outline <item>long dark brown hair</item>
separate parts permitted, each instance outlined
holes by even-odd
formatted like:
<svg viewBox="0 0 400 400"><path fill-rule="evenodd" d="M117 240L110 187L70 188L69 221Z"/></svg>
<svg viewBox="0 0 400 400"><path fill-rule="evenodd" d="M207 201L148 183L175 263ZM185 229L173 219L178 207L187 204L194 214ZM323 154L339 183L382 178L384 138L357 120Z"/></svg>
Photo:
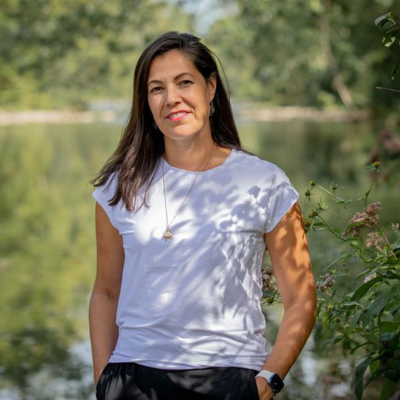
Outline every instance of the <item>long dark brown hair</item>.
<svg viewBox="0 0 400 400"><path fill-rule="evenodd" d="M187 33L169 32L159 37L146 48L140 57L135 68L133 86L133 99L129 119L123 132L119 143L114 153L91 182L96 187L109 183L112 175L117 173L117 183L115 192L109 203L111 206L115 205L121 200L129 211L136 210L146 203L148 191L158 165L164 152L164 140L162 132L153 124L154 120L148 104L148 89L147 85L151 64L154 58L175 49L180 51L190 58L207 82L213 75L216 80L216 91L213 101L215 108L215 113L210 119L211 134L214 142L217 146L234 149L242 149L236 126L234 121L230 102L219 73L214 53L203 44L198 37ZM139 190L144 187L144 196L141 204L137 204L137 197Z"/></svg>

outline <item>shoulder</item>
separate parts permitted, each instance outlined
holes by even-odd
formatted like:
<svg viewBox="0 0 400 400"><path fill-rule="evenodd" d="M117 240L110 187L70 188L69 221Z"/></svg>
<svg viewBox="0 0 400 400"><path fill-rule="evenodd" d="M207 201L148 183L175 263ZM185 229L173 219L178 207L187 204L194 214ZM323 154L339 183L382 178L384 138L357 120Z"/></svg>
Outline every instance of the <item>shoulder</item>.
<svg viewBox="0 0 400 400"><path fill-rule="evenodd" d="M118 179L118 172L113 172L115 173L111 173L104 183L98 186L96 186L96 189L99 189L105 192L109 192L112 193L115 189L117 185Z"/></svg>
<svg viewBox="0 0 400 400"><path fill-rule="evenodd" d="M237 171L242 171L244 174L256 176L258 178L262 178L270 180L282 179L286 180L288 179L284 171L279 167L275 164L261 158L256 155L250 154L240 150L235 150L235 156L233 162Z"/></svg>
<svg viewBox="0 0 400 400"><path fill-rule="evenodd" d="M116 172L117 173L112 173L103 184L96 186L95 187L93 193L94 198L99 202L101 200L109 202L114 196L116 190L118 177L118 173Z"/></svg>

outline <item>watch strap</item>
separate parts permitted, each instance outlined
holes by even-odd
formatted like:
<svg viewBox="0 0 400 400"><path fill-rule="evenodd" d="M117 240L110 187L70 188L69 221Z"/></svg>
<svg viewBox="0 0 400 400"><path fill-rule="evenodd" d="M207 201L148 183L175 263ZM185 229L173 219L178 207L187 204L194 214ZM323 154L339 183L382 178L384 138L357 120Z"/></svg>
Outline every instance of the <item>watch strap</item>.
<svg viewBox="0 0 400 400"><path fill-rule="evenodd" d="M283 389L284 385L283 381L277 373L274 373L267 370L261 370L256 376L257 379L257 377L261 377L267 380L267 382L271 389L275 396L276 393L277 394Z"/></svg>
<svg viewBox="0 0 400 400"><path fill-rule="evenodd" d="M274 373L267 370L262 370L256 375L256 378L259 377L265 378L268 381L273 374L274 376Z"/></svg>

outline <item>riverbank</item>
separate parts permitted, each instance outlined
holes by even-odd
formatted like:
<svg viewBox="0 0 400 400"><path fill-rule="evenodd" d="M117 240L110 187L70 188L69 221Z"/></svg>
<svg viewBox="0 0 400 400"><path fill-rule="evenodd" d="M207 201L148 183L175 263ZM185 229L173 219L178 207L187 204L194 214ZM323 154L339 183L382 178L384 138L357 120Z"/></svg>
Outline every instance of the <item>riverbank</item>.
<svg viewBox="0 0 400 400"><path fill-rule="evenodd" d="M350 121L365 120L369 118L369 113L365 111L349 111L339 108L323 110L314 108L294 107L268 107L255 103L239 103L233 102L233 109L236 118L241 121L259 121L261 122L274 121L307 120L318 121L334 121L338 122L343 121ZM10 111L0 110L0 125L16 125L37 123L42 124L44 123L49 124L55 123L60 124L80 124L100 122L105 123L110 123L118 121L122 113L121 110L116 110L110 109L99 111L74 111L40 110Z"/></svg>
<svg viewBox="0 0 400 400"><path fill-rule="evenodd" d="M294 106L269 108L260 106L256 103L252 104L245 103L247 104L234 104L234 113L242 120L258 121L262 122L275 121L288 121L292 120L315 121L327 122L356 121L366 120L371 117L369 111L349 111L346 109L342 108L320 109L308 107L298 107Z"/></svg>
<svg viewBox="0 0 400 400"><path fill-rule="evenodd" d="M14 112L0 110L0 125L16 125L37 123L40 124L50 124L55 123L60 124L73 124L78 123L80 124L100 122L107 123L115 121L118 117L118 113L112 110L99 112L89 111L69 111L47 110L40 110L12 111Z"/></svg>

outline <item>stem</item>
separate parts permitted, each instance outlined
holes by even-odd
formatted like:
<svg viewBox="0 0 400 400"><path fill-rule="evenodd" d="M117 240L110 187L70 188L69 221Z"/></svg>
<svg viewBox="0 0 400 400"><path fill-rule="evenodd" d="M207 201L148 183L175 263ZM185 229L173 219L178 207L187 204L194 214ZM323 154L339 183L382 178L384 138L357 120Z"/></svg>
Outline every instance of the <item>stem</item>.
<svg viewBox="0 0 400 400"><path fill-rule="evenodd" d="M362 251L360 251L356 249L350 244L348 244L348 240L343 238L341 235L336 233L329 225L325 220L324 218L319 215L317 216L321 219L325 226L325 229L332 234L338 239L350 246L353 251L355 252L356 256L360 258L364 263L364 264L368 265L369 264L363 254Z"/></svg>
<svg viewBox="0 0 400 400"><path fill-rule="evenodd" d="M346 243L347 243L347 240L341 237L341 235L337 234L330 226L325 219L318 214L318 216L317 217L321 219L325 226L325 229L332 234L338 239Z"/></svg>
<svg viewBox="0 0 400 400"><path fill-rule="evenodd" d="M390 247L390 252L393 256L397 257L396 256L394 252L393 247L389 240L388 236L387 236L385 227L380 223L378 225L382 233L381 237L383 241L384 241L386 245Z"/></svg>
<svg viewBox="0 0 400 400"><path fill-rule="evenodd" d="M393 92L400 93L400 90L396 89L389 88L383 87L376 87L376 89L381 90L385 90Z"/></svg>
<svg viewBox="0 0 400 400"><path fill-rule="evenodd" d="M328 194L330 199L335 200L336 200L336 199L330 191L323 187L319 185L317 185L317 187Z"/></svg>

